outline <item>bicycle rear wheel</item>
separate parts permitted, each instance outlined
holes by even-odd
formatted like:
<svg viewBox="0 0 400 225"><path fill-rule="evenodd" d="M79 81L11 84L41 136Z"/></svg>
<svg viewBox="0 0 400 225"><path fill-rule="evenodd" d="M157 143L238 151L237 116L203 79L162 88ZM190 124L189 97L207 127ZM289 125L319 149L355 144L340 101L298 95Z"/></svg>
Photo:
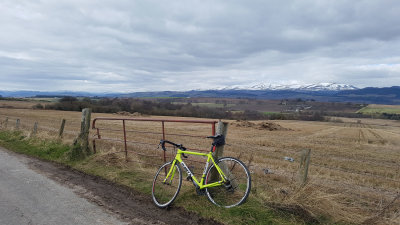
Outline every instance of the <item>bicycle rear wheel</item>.
<svg viewBox="0 0 400 225"><path fill-rule="evenodd" d="M247 198L250 192L251 186L251 178L250 173L244 163L239 160L235 158L229 157L219 158L216 163L222 170L226 176L227 182L219 186L214 187L206 188L206 193L209 200L214 204L221 207L230 208L242 204ZM206 184L217 182L221 180L220 175L213 164L207 171L206 180Z"/></svg>
<svg viewBox="0 0 400 225"><path fill-rule="evenodd" d="M153 181L152 192L152 197L155 204L160 208L164 208L170 205L176 198L180 190L182 182L182 175L181 170L178 164L175 164L174 168L167 179L166 178L171 167L173 162L172 161L166 163L160 167L155 176Z"/></svg>

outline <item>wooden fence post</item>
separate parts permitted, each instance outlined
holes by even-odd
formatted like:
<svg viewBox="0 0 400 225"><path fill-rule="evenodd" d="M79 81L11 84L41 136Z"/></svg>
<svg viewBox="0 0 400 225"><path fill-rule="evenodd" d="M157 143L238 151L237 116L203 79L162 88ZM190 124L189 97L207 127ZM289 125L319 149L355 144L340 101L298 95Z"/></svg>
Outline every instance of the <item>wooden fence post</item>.
<svg viewBox="0 0 400 225"><path fill-rule="evenodd" d="M81 130L79 135L78 136L74 141L74 143L70 153L70 159L73 160L82 159L91 154L92 153L89 147L89 134L91 115L91 110L90 108L86 108L82 110L81 126Z"/></svg>
<svg viewBox="0 0 400 225"><path fill-rule="evenodd" d="M223 122L220 120L219 119L217 126L216 134L218 135L219 134L224 135L225 139L227 135L228 126L228 124L227 122ZM223 155L224 145L216 147L216 148L213 154L213 158L217 163L217 159L222 157ZM219 180L219 173L216 171L212 171L210 179L210 181L215 181ZM227 169L225 164L219 164L220 168L222 169L225 174L225 175L229 176L229 170Z"/></svg>
<svg viewBox="0 0 400 225"><path fill-rule="evenodd" d="M61 125L59 131L59 136L58 134L59 138L63 138L63 134L66 120L64 119L62 119Z"/></svg>
<svg viewBox="0 0 400 225"><path fill-rule="evenodd" d="M16 124L15 128L17 131L20 127L20 119L16 119Z"/></svg>
<svg viewBox="0 0 400 225"><path fill-rule="evenodd" d="M223 122L220 120L219 119L217 126L216 135L220 134L225 136L226 139L228 127L228 123L227 122ZM213 154L215 160L216 159L221 158L223 155L224 145L220 146L218 146Z"/></svg>
<svg viewBox="0 0 400 225"><path fill-rule="evenodd" d="M81 130L81 135L83 143L82 148L88 155L92 153L91 152L89 148L89 134L90 128L91 114L91 110L90 108L86 108L82 110Z"/></svg>
<svg viewBox="0 0 400 225"><path fill-rule="evenodd" d="M308 176L309 165L310 163L311 149L304 149L302 152L300 161L299 174L299 180L301 184L302 185L306 184Z"/></svg>
<svg viewBox="0 0 400 225"><path fill-rule="evenodd" d="M6 116L5 125L4 127L7 128L8 124L8 122L9 118L7 117Z"/></svg>
<svg viewBox="0 0 400 225"><path fill-rule="evenodd" d="M34 137L36 135L38 126L38 122L35 122L33 128L32 133L31 131L30 137Z"/></svg>

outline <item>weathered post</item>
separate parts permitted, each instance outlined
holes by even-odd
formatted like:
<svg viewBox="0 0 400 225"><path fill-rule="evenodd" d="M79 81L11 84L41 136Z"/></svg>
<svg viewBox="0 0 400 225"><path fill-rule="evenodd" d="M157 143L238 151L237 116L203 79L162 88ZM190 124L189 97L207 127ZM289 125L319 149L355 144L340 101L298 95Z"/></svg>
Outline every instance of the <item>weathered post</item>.
<svg viewBox="0 0 400 225"><path fill-rule="evenodd" d="M9 118L7 116L6 118L4 127L7 128L8 124L8 122Z"/></svg>
<svg viewBox="0 0 400 225"><path fill-rule="evenodd" d="M15 128L17 131L20 127L20 119L16 119L16 124Z"/></svg>
<svg viewBox="0 0 400 225"><path fill-rule="evenodd" d="M309 162L310 164L311 149L304 149L302 152L301 157L299 171L299 180L301 184L302 185L306 184L308 176Z"/></svg>
<svg viewBox="0 0 400 225"><path fill-rule="evenodd" d="M36 135L38 126L38 122L35 122L33 128L32 133L31 131L30 137L34 137Z"/></svg>
<svg viewBox="0 0 400 225"><path fill-rule="evenodd" d="M216 134L219 135L223 135L226 139L228 127L228 123L227 122L223 122L220 120L219 120L217 125L217 129ZM222 157L223 155L224 145L216 147L216 149L213 154L215 160Z"/></svg>
<svg viewBox="0 0 400 225"><path fill-rule="evenodd" d="M223 122L220 120L219 119L217 126L216 135L223 135L226 139L228 127L228 123L227 122ZM216 163L219 157L220 159L223 155L224 145L216 147L216 148L213 154L213 157L215 161ZM219 174L215 169L211 174L210 181L215 181L219 180ZM226 167L226 165L221 163L220 165L219 163L220 168L222 169L225 174L225 175L229 176L229 171Z"/></svg>
<svg viewBox="0 0 400 225"><path fill-rule="evenodd" d="M59 131L59 136L58 134L59 138L63 138L63 134L66 120L64 119L62 119L61 125Z"/></svg>
<svg viewBox="0 0 400 225"><path fill-rule="evenodd" d="M71 160L82 159L91 154L92 153L89 147L89 133L91 114L91 110L90 108L86 108L82 110L81 126L81 130L80 133L76 139L75 138L74 143L70 153L70 158Z"/></svg>

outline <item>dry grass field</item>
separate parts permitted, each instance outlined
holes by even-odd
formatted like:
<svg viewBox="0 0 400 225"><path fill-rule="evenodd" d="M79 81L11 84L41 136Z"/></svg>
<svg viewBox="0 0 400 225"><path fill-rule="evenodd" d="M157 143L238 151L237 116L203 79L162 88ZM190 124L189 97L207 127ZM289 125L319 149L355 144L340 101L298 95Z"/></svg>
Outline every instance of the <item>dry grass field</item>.
<svg viewBox="0 0 400 225"><path fill-rule="evenodd" d="M42 102L36 101L16 101L0 100L0 108L11 108L26 109L30 109L35 105Z"/></svg>
<svg viewBox="0 0 400 225"><path fill-rule="evenodd" d="M260 124L267 121L252 121L248 123L230 120L224 154L237 157L249 165L252 172L253 182L252 196L263 200L267 206L295 211L303 208L300 213L308 213L323 220L327 216L331 221L360 224L400 224L400 146L400 121L340 118L341 122L268 121L282 126L272 130ZM39 138L56 138L62 117L66 119L64 142L70 143L77 135L80 128L81 113L75 112L23 109L12 109L0 108L0 128L5 129L5 121L8 116L7 129L15 129L15 121L19 117L22 128L28 136L36 120L39 124ZM131 163L139 159L143 162L160 165L162 151L156 149L161 135L161 122L149 122L127 121L127 129L128 149L134 151L156 156L146 157L129 151L128 155ZM100 132L103 140L97 140L96 144L98 152L96 160L102 160L106 163L125 164L122 141L105 140L112 139L123 140L122 121L98 121L97 127L101 128ZM211 125L205 124L165 123L165 129L167 134L166 139L183 144L189 148L208 150L210 143L208 139L191 136L206 136L211 134ZM311 161L308 184L301 186L298 182L298 171L301 151L306 148L311 149ZM119 115L93 113L92 119L98 117L122 117ZM192 162L195 173L201 173L204 165ZM155 166L148 166L143 165L144 171L154 172ZM284 157L293 157L294 162L286 161ZM93 129L90 137L95 137L97 133ZM169 117L150 117L170 119ZM180 136L176 134L184 134L189 136Z"/></svg>

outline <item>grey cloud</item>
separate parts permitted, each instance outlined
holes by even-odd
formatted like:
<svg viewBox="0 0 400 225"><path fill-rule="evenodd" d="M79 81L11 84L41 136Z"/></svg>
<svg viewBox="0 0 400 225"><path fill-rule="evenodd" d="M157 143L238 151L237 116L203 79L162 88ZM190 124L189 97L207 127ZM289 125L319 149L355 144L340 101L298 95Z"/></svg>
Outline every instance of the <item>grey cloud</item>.
<svg viewBox="0 0 400 225"><path fill-rule="evenodd" d="M60 90L84 88L106 91L156 90L191 89L265 81L273 83L282 82L336 82L367 86L375 85L376 73L391 80L380 82L382 86L395 84L400 74L399 70L379 71L368 66L361 69L360 65L389 64L397 60L400 43L400 25L396 22L400 11L400 2L394 0L372 1L259 1L175 1L171 2L159 1L66 1L17 1L5 0L0 3L0 79L0 89L12 88Z"/></svg>

